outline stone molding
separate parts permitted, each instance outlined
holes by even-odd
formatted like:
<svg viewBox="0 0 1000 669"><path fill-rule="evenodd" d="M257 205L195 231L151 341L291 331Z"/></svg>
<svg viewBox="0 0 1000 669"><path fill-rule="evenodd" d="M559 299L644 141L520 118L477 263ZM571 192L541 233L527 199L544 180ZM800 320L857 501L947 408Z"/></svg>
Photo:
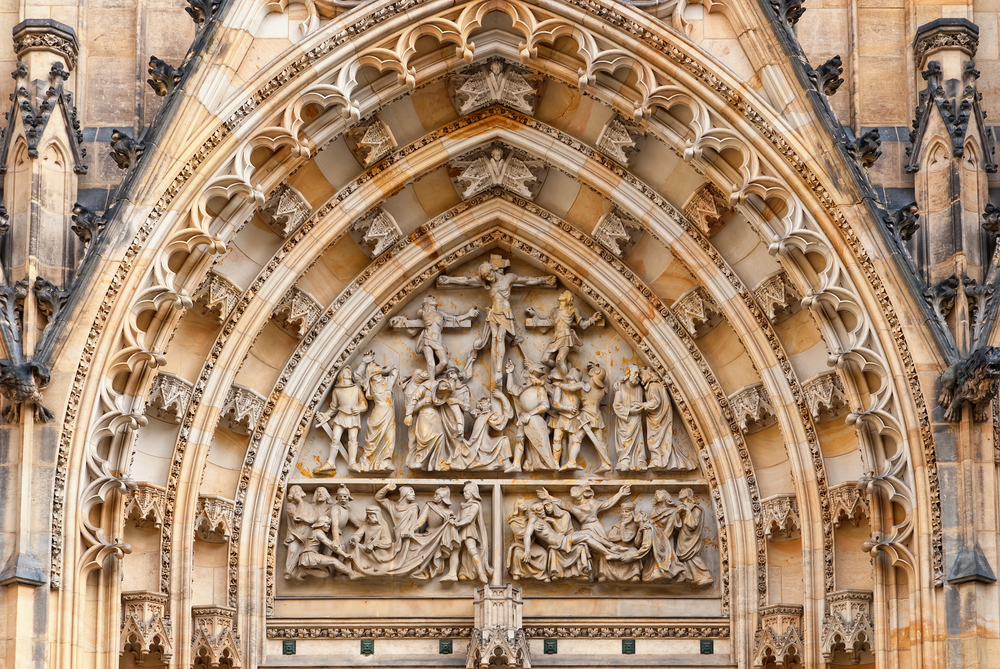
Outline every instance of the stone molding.
<svg viewBox="0 0 1000 669"><path fill-rule="evenodd" d="M199 496L197 506L195 520L195 533L197 538L208 543L226 543L232 535L233 519L233 510L234 506L232 501L221 496L204 494Z"/></svg>
<svg viewBox="0 0 1000 669"><path fill-rule="evenodd" d="M801 387L810 412L816 422L824 422L835 419L847 413L847 402L840 377L834 369L819 374L803 382Z"/></svg>
<svg viewBox="0 0 1000 669"><path fill-rule="evenodd" d="M322 308L313 297L296 286L292 286L274 309L272 316L278 327L296 339L301 339L309 330L323 312Z"/></svg>
<svg viewBox="0 0 1000 669"><path fill-rule="evenodd" d="M299 191L287 184L282 184L265 203L259 212L262 219L280 238L285 239L308 217L311 210L309 203Z"/></svg>
<svg viewBox="0 0 1000 669"><path fill-rule="evenodd" d="M228 394L225 402L220 412L221 423L225 428L238 433L249 434L255 430L264 410L266 398L250 388L234 383Z"/></svg>
<svg viewBox="0 0 1000 669"><path fill-rule="evenodd" d="M135 490L130 490L125 501L124 516L126 522L132 521L137 528L151 527L157 529L161 527L163 521L165 504L165 489L160 486L146 482L138 482Z"/></svg>
<svg viewBox="0 0 1000 669"><path fill-rule="evenodd" d="M845 482L830 487L829 493L832 523L836 526L840 525L844 519L849 520L854 526L858 526L862 516L870 519L870 513L868 496L860 491L855 482Z"/></svg>
<svg viewBox="0 0 1000 669"><path fill-rule="evenodd" d="M765 535L769 541L778 541L796 538L801 530L801 523L797 499L794 494L780 494L772 496L761 501L763 524Z"/></svg>
<svg viewBox="0 0 1000 669"><path fill-rule="evenodd" d="M51 19L42 19L32 18L22 21L13 28L14 51L21 61L27 52L39 50L49 51L56 54L65 60L67 69L71 71L76 67L79 53L79 41L72 27Z"/></svg>
<svg viewBox="0 0 1000 669"><path fill-rule="evenodd" d="M169 372L159 372L154 379L147 403L146 413L156 419L168 423L179 424L187 410L193 391L193 384L177 375Z"/></svg>
<svg viewBox="0 0 1000 669"><path fill-rule="evenodd" d="M660 620L640 619L633 623L628 619L618 619L614 624L600 625L591 625L583 623L564 623L541 624L528 621L524 624L525 635L529 638L599 638L606 639L629 638L690 639L704 638L725 639L730 638L730 628L726 625L669 625ZM380 639L393 638L471 638L474 627L471 623L439 626L429 626L399 621L395 624L388 625L389 621L369 620L355 626L332 626L327 622L318 621L308 624L302 624L296 621L287 626L269 625L266 633L268 639L352 639L371 638Z"/></svg>
<svg viewBox="0 0 1000 669"><path fill-rule="evenodd" d="M747 434L763 430L775 424L777 419L775 411L770 399L761 382L748 385L731 395L728 399L741 431Z"/></svg>
<svg viewBox="0 0 1000 669"><path fill-rule="evenodd" d="M761 626L755 633L754 640L753 667L771 666L789 666L803 661L802 623L803 607L799 605L778 604L760 608Z"/></svg>
<svg viewBox="0 0 1000 669"><path fill-rule="evenodd" d="M236 616L236 608L207 605L209 606L192 606L192 655L196 664L200 663L207 666L218 667L224 662L228 662L228 666L234 669L241 667L240 636L235 632Z"/></svg>
<svg viewBox="0 0 1000 669"><path fill-rule="evenodd" d="M205 315L212 315L218 324L224 323L231 313L243 292L229 279L213 271L209 271L195 295L195 301L201 308L201 313Z"/></svg>
<svg viewBox="0 0 1000 669"><path fill-rule="evenodd" d="M159 653L163 663L168 664L173 655L172 628L169 620L165 616L165 610L168 603L168 596L161 593L146 591L129 591L121 593L121 600L123 619L120 630L119 656L124 656L128 651L135 654L135 664L142 665L151 653Z"/></svg>
<svg viewBox="0 0 1000 669"><path fill-rule="evenodd" d="M682 322L690 335L697 340L715 328L723 319L721 308L703 286L698 285L684 293L674 302L671 308L676 317Z"/></svg>
<svg viewBox="0 0 1000 669"><path fill-rule="evenodd" d="M824 663L836 665L857 665L861 663L863 654L871 661L874 641L873 621L871 613L873 594L871 590L842 590L829 593L827 599L830 609L823 618L822 629L821 651Z"/></svg>

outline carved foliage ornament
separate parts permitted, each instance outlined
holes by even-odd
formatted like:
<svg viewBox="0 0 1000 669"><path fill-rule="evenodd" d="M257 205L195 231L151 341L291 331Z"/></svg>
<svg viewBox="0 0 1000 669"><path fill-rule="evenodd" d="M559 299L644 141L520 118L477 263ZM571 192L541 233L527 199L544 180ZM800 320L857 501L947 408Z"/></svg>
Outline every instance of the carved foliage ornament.
<svg viewBox="0 0 1000 669"><path fill-rule="evenodd" d="M600 218L592 233L594 239L616 255L622 257L634 246L643 229L641 223L614 205L613 207Z"/></svg>
<svg viewBox="0 0 1000 669"><path fill-rule="evenodd" d="M874 640L873 622L871 614L872 591L864 590L844 590L832 592L828 596L830 611L823 616L821 650L824 662L828 664L843 664L856 665L861 663L863 655L867 655L870 663ZM846 655L845 662L835 662L837 655Z"/></svg>
<svg viewBox="0 0 1000 669"><path fill-rule="evenodd" d="M938 402L944 409L944 418L950 422L961 422L963 405L968 402L972 410L972 419L977 422L985 422L988 417L990 403L997 394L1000 383L1000 347L982 346L965 359L945 370L940 377L941 389Z"/></svg>
<svg viewBox="0 0 1000 669"><path fill-rule="evenodd" d="M683 215L693 223L702 232L710 237L717 233L724 224L724 217L732 213L732 209L728 205L728 200L715 184L711 182L706 182L694 192L683 209Z"/></svg>
<svg viewBox="0 0 1000 669"><path fill-rule="evenodd" d="M776 416L772 403L762 383L757 383L746 386L729 397L732 411L741 430L745 433L757 432L775 424Z"/></svg>
<svg viewBox="0 0 1000 669"><path fill-rule="evenodd" d="M12 75L15 81L15 90L12 96L15 110L20 115L21 127L28 150L28 157L39 158L38 147L54 111L59 110L65 129L74 164L73 171L78 174L87 174L87 167L83 162L87 152L83 145L83 135L77 115L77 110L73 103L73 94L65 89L64 84L70 74L57 62L52 64L49 74L49 86L37 88L29 82L29 73L27 64L19 61ZM5 133L3 140L5 152L13 138Z"/></svg>
<svg viewBox="0 0 1000 669"><path fill-rule="evenodd" d="M240 636L234 632L236 613L236 608L209 606L193 606L192 611L193 624L192 647L192 654L195 666L204 666L217 667L225 665L234 669L241 667Z"/></svg>
<svg viewBox="0 0 1000 669"><path fill-rule="evenodd" d="M798 505L795 495L776 495L761 501L763 519L762 523L765 534L769 540L794 539L801 528Z"/></svg>
<svg viewBox="0 0 1000 669"><path fill-rule="evenodd" d="M709 293L700 285L683 293L671 307L674 314L684 325L688 332L696 339L702 337L716 327L722 321L722 313L720 308Z"/></svg>
<svg viewBox="0 0 1000 669"><path fill-rule="evenodd" d="M278 236L285 240L310 214L310 205L296 189L284 183L269 199L260 210L261 217Z"/></svg>
<svg viewBox="0 0 1000 669"><path fill-rule="evenodd" d="M220 274L210 271L195 295L195 301L200 305L202 314L214 316L217 323L221 324L227 319L238 302L242 292L233 282Z"/></svg>
<svg viewBox="0 0 1000 669"><path fill-rule="evenodd" d="M41 50L53 52L65 60L67 68L71 71L76 67L79 50L79 43L74 30L70 27L50 19L28 19L15 26L13 30L14 51L20 60L22 55L30 51Z"/></svg>

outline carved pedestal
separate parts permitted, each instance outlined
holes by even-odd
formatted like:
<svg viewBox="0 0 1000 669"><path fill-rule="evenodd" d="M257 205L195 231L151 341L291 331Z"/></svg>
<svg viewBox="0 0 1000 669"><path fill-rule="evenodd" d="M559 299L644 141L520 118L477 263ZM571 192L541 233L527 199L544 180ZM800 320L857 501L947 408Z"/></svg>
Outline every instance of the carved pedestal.
<svg viewBox="0 0 1000 669"><path fill-rule="evenodd" d="M192 611L193 625L192 646L193 666L198 667L227 667L235 669L241 667L239 635L233 631L235 622L236 608L215 606L193 606Z"/></svg>
<svg viewBox="0 0 1000 669"><path fill-rule="evenodd" d="M779 604L761 608L760 612L762 620L760 629L755 633L753 667L769 666L786 667L801 662L803 653L802 630L803 606Z"/></svg>
<svg viewBox="0 0 1000 669"><path fill-rule="evenodd" d="M135 664L140 665L144 663L150 653L159 653L162 661L165 665L173 655L171 623L163 618L168 596L161 593L142 591L122 592L122 603L123 619L121 627L119 651L120 656L130 651L135 654Z"/></svg>
<svg viewBox="0 0 1000 669"><path fill-rule="evenodd" d="M511 585L501 586L487 585L475 592L475 625L469 647L467 659L467 669L491 666L530 669L531 665L527 640L522 624L522 602L521 589Z"/></svg>
<svg viewBox="0 0 1000 669"><path fill-rule="evenodd" d="M831 593L828 597L830 611L824 616L821 648L824 662L828 664L840 664L857 665L862 661L862 654L870 654L873 641L873 628L871 614L872 592L867 590L843 590Z"/></svg>

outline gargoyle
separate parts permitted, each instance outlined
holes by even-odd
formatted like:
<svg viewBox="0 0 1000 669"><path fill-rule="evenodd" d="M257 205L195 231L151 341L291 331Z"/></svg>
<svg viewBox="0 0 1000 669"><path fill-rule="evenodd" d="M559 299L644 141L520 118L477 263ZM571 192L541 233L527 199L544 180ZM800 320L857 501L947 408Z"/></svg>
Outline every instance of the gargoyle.
<svg viewBox="0 0 1000 669"><path fill-rule="evenodd" d="M50 372L45 365L35 362L14 363L5 358L0 360L0 394L10 403L3 409L3 417L8 424L19 423L21 404L30 403L35 406L35 420L44 423L51 422L54 417L51 411L44 407L40 390L50 382Z"/></svg>
<svg viewBox="0 0 1000 669"><path fill-rule="evenodd" d="M944 418L950 422L961 422L963 402L969 402L972 408L974 422L983 422L987 420L990 403L997 394L1000 383L1000 347L985 346L978 349L967 358L944 371L941 376L941 390L938 401L944 409Z"/></svg>

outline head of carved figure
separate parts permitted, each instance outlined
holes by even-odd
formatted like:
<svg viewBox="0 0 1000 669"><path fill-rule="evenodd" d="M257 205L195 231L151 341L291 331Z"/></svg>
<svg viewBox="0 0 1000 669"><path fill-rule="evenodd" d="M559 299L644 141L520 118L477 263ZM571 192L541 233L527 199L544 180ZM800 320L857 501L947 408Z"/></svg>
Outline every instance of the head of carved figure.
<svg viewBox="0 0 1000 669"><path fill-rule="evenodd" d="M353 374L351 368L347 366L345 366L338 375L337 386L342 387L353 385Z"/></svg>
<svg viewBox="0 0 1000 669"><path fill-rule="evenodd" d="M314 491L313 498L313 502L316 504L325 504L331 502L331 496L328 490L324 487L319 487Z"/></svg>
<svg viewBox="0 0 1000 669"><path fill-rule="evenodd" d="M438 503L443 503L449 506L451 505L450 493L450 489L446 487L440 487L435 490L434 497L434 501Z"/></svg>
<svg viewBox="0 0 1000 669"><path fill-rule="evenodd" d="M606 370L599 364L592 361L588 361L587 366L587 370L590 377L590 381L596 388L604 388L606 381Z"/></svg>
<svg viewBox="0 0 1000 669"><path fill-rule="evenodd" d="M640 371L638 366L634 364L630 364L625 367L624 375L630 385L634 386L640 384Z"/></svg>
<svg viewBox="0 0 1000 669"><path fill-rule="evenodd" d="M478 400L476 407L475 415L484 415L492 413L493 407L492 402L489 398L484 396Z"/></svg>
<svg viewBox="0 0 1000 669"><path fill-rule="evenodd" d="M470 481L465 484L463 491L463 495L466 500L476 499L477 500L482 500L479 491L478 486L474 481Z"/></svg>
<svg viewBox="0 0 1000 669"><path fill-rule="evenodd" d="M428 295L423 298L422 304L422 308L424 312L435 311L439 305L437 299L433 296Z"/></svg>
<svg viewBox="0 0 1000 669"><path fill-rule="evenodd" d="M633 519L635 507L635 504L631 502L625 502L621 504L621 519L625 522L629 522Z"/></svg>
<svg viewBox="0 0 1000 669"><path fill-rule="evenodd" d="M445 371L445 377L454 384L457 384L459 380L459 372L457 368L453 365L449 365Z"/></svg>
<svg viewBox="0 0 1000 669"><path fill-rule="evenodd" d="M634 519L637 524L644 528L651 525L651 520L646 512L640 512L635 515Z"/></svg>
<svg viewBox="0 0 1000 669"><path fill-rule="evenodd" d="M680 490L678 494L678 499L684 503L686 507L690 508L695 505L696 501L693 491L689 488L685 488Z"/></svg>
<svg viewBox="0 0 1000 669"><path fill-rule="evenodd" d="M573 300L573 296L570 291L566 290L559 296L558 301L561 307L566 307L572 305Z"/></svg>
<svg viewBox="0 0 1000 669"><path fill-rule="evenodd" d="M543 506L545 513L550 516L554 515L555 507L550 501L546 501Z"/></svg>
<svg viewBox="0 0 1000 669"><path fill-rule="evenodd" d="M479 266L478 273L481 279L487 282L494 281L496 277L496 274L499 270L490 262L488 261L483 263Z"/></svg>
<svg viewBox="0 0 1000 669"><path fill-rule="evenodd" d="M340 486L337 491L336 495L336 499L339 504L345 507L349 501L354 500L349 490L346 486Z"/></svg>
<svg viewBox="0 0 1000 669"><path fill-rule="evenodd" d="M493 160L498 161L502 159L503 154L501 148L493 148L491 152L491 156Z"/></svg>
<svg viewBox="0 0 1000 669"><path fill-rule="evenodd" d="M571 487L570 495L573 500L577 502L594 497L594 493L589 484L583 484L583 485Z"/></svg>
<svg viewBox="0 0 1000 669"><path fill-rule="evenodd" d="M499 61L493 61L490 65L490 69L493 74L498 75L502 72L502 63Z"/></svg>
<svg viewBox="0 0 1000 669"><path fill-rule="evenodd" d="M380 515L380 511L379 507L375 506L370 506L366 508L366 523L369 525L379 525L381 520Z"/></svg>
<svg viewBox="0 0 1000 669"><path fill-rule="evenodd" d="M305 497L305 491L298 485L294 485L289 488L287 495L288 502L300 503Z"/></svg>
<svg viewBox="0 0 1000 669"><path fill-rule="evenodd" d="M401 486L399 489L400 496L400 500L404 500L412 503L416 499L415 492L412 487L408 486Z"/></svg>
<svg viewBox="0 0 1000 669"><path fill-rule="evenodd" d="M643 367L640 372L643 385L647 386L658 379L658 375L650 368L646 367Z"/></svg>
<svg viewBox="0 0 1000 669"><path fill-rule="evenodd" d="M544 505L541 503L535 503L530 506L528 510L528 515L534 517L543 517L545 513Z"/></svg>
<svg viewBox="0 0 1000 669"><path fill-rule="evenodd" d="M568 377L567 377L570 382L580 382L582 379L582 373L580 369L575 367L571 367L568 372Z"/></svg>
<svg viewBox="0 0 1000 669"><path fill-rule="evenodd" d="M667 490L663 489L659 489L655 491L653 500L654 504L660 505L664 505L673 504L672 499L670 494Z"/></svg>

